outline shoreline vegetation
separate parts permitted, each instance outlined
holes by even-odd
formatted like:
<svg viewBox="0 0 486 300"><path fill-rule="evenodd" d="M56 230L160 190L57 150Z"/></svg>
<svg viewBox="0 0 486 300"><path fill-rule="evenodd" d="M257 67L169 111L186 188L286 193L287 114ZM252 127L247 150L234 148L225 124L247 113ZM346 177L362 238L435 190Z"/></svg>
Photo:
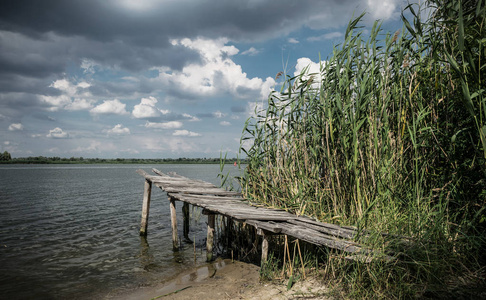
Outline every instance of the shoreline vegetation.
<svg viewBox="0 0 486 300"><path fill-rule="evenodd" d="M364 262L346 260L346 254L328 249L320 249L299 255L293 242L277 242L261 272L262 278L282 280L291 287L296 278L305 277L309 269L322 271L321 277L351 298L378 298L393 299L432 298L469 299L486 297L486 91L486 1L471 0L453 1L429 0L427 9L416 4L407 6L402 13L403 28L396 32L383 32L380 22L376 22L370 31L365 32L360 24L363 15L350 21L342 44L335 47L332 55L320 62L320 72L310 75L307 69L295 77L287 76L285 70L276 75L282 82L281 90L272 92L263 108L257 107L255 115L246 122L242 139L242 150L247 158L246 174L239 179L243 196L256 204L285 210L343 226L354 226L367 233L367 237L357 236L356 241L396 259L389 262L374 256Z"/></svg>
<svg viewBox="0 0 486 300"><path fill-rule="evenodd" d="M166 158L162 159L154 158L145 159L141 158L94 158L72 157L68 158L54 157L47 157L41 156L12 158L8 152L0 153L0 164L222 164L233 164L237 161L244 164L246 160L242 159L232 158L231 159L227 158L224 159L220 158Z"/></svg>

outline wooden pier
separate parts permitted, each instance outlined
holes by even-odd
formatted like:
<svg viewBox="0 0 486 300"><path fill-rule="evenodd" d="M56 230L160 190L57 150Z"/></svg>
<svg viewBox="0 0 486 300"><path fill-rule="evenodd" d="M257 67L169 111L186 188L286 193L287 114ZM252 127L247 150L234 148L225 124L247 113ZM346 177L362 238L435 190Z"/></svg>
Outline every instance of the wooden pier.
<svg viewBox="0 0 486 300"><path fill-rule="evenodd" d="M141 169L136 172L145 178L140 235L147 235L147 228L152 184L167 192L170 204L173 248L178 250L179 244L175 201L183 201L184 231L185 238L187 238L189 213L188 204L203 208L203 214L208 215L207 248L207 257L208 261L212 260L213 241L214 237L215 215L219 214L236 221L251 225L256 228L258 235L262 236L262 262L266 261L268 253L268 236L276 234L287 235L312 244L340 250L349 253L348 259L364 261L369 261L375 253L371 250L353 241L358 232L356 228L319 222L304 216L298 216L282 210L251 206L248 200L243 199L240 193L223 190L210 183L199 180L194 180L178 175L167 175L153 168L154 175L150 175ZM388 261L391 257L381 254Z"/></svg>

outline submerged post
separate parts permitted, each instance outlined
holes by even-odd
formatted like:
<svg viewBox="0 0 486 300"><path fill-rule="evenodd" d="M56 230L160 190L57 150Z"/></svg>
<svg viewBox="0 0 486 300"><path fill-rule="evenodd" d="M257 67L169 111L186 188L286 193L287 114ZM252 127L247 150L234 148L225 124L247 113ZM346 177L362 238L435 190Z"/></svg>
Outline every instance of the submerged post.
<svg viewBox="0 0 486 300"><path fill-rule="evenodd" d="M186 202L184 202L182 210L183 214L183 236L186 241L190 240L189 237L189 204Z"/></svg>
<svg viewBox="0 0 486 300"><path fill-rule="evenodd" d="M178 250L179 248L179 244L177 228L176 208L175 204L175 200L174 198L169 196L170 204L171 225L172 229L172 236L173 246L173 250Z"/></svg>
<svg viewBox="0 0 486 300"><path fill-rule="evenodd" d="M142 216L140 232L141 237L142 236L146 236L147 234L148 221L149 211L151 196L152 182L149 180L145 180L143 199Z"/></svg>
<svg viewBox="0 0 486 300"><path fill-rule="evenodd" d="M215 214L208 214L208 221L207 240L207 244L206 242L207 250L207 261L212 261L213 257L213 246L214 240L215 220Z"/></svg>

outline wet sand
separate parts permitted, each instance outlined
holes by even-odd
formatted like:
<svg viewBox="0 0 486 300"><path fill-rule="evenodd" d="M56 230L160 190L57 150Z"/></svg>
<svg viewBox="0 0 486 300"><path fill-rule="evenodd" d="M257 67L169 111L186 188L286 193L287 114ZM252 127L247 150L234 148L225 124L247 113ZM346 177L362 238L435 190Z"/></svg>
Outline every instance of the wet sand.
<svg viewBox="0 0 486 300"><path fill-rule="evenodd" d="M196 299L200 300L211 299L333 299L328 296L328 289L315 278L296 283L288 292L285 283L262 283L259 279L259 271L260 267L255 265L236 261L232 262L229 258L224 260L218 260L213 263L187 272L165 281L155 286L143 287L130 291L126 291L122 294L114 294L108 295L105 299L147 300L154 299Z"/></svg>

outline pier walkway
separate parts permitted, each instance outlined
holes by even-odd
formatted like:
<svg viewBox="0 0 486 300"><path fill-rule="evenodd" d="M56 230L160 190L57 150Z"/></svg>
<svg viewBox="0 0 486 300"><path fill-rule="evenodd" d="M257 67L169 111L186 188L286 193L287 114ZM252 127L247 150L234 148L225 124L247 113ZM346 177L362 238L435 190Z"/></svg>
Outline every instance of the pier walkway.
<svg viewBox="0 0 486 300"><path fill-rule="evenodd" d="M268 236L276 234L287 235L312 244L340 250L350 254L346 259L370 261L373 251L353 241L358 233L356 228L320 222L304 216L298 216L282 210L253 206L238 193L221 189L210 183L199 180L194 180L175 174L167 175L155 169L151 169L157 175L151 175L141 169L136 172L145 178L145 186L143 198L142 217L140 235L146 235L152 184L167 192L170 203L173 248L178 249L179 243L175 205L175 201L183 201L184 231L188 230L188 204L203 208L203 214L208 215L207 252L207 259L212 260L212 252L215 221L214 216L218 214L228 217L235 221L241 222L255 227L258 234L263 237L262 246L262 262L266 261L268 253ZM390 258L385 256L386 260Z"/></svg>

